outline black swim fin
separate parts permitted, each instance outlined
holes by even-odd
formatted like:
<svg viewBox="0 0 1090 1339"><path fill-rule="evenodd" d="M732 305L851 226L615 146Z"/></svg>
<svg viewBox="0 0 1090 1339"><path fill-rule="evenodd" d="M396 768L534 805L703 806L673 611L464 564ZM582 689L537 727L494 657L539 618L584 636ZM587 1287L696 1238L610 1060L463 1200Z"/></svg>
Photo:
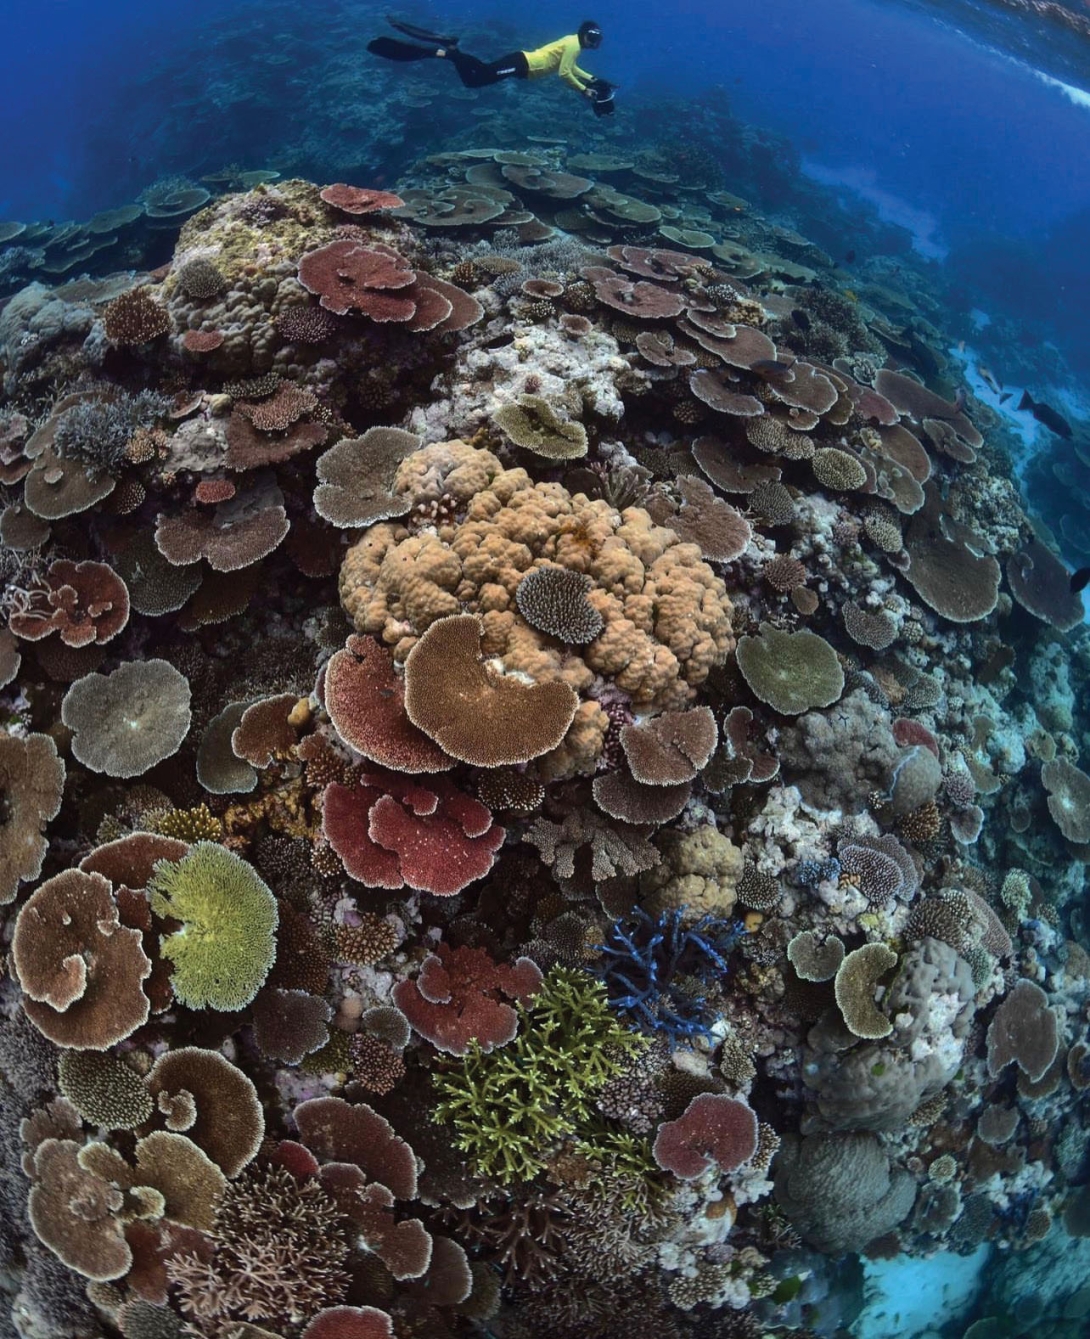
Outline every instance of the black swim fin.
<svg viewBox="0 0 1090 1339"><path fill-rule="evenodd" d="M435 46L423 47L401 42L391 38L381 37L368 42L367 50L372 54L388 60L403 62L409 62L435 58L437 50Z"/></svg>
<svg viewBox="0 0 1090 1339"><path fill-rule="evenodd" d="M398 31L415 40L425 42L434 42L441 47L457 47L459 38L438 34L426 29L387 16L387 22Z"/></svg>

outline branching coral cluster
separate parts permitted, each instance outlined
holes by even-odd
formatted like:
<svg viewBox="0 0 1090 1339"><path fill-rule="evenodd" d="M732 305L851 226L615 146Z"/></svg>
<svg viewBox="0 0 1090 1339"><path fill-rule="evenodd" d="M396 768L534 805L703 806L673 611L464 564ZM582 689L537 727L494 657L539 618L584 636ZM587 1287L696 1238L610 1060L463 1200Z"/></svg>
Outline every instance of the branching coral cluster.
<svg viewBox="0 0 1090 1339"><path fill-rule="evenodd" d="M1085 643L1063 598L1060 559L1032 532L992 425L876 306L844 297L827 256L714 189L704 218L684 218L666 168L547 148L430 158L399 194L291 180L221 196L184 222L171 265L119 291L80 294L90 322L57 320L29 381L8 361L0 424L4 484L0 883L8 948L0 1025L0 1103L11 1148L0 1207L23 1307L57 1272L92 1322L125 1335L454 1336L494 1331L608 1339L638 1301L662 1335L816 1326L838 1255L1029 1246L1057 1218L1084 1235L1088 972L1083 884L1090 833ZM5 322L64 300L31 289L13 298ZM742 209L764 250L731 242L726 224Z"/></svg>

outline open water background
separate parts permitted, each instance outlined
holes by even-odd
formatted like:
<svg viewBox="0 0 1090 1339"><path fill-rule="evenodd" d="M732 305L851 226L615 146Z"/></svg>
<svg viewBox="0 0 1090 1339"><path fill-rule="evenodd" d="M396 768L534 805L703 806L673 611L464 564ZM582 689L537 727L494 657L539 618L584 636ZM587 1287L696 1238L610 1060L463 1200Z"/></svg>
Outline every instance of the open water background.
<svg viewBox="0 0 1090 1339"><path fill-rule="evenodd" d="M807 172L849 200L869 200L888 219L910 228L916 249L946 266L944 277L965 286L964 305L996 309L1025 324L1025 342L1054 337L1073 369L1090 378L1090 270L1084 258L1090 235L1090 45L1064 29L980 0L778 0L775 4L598 0L593 11L607 35L594 67L621 83L630 106L654 95L695 100L720 85L739 118L787 135L798 146ZM220 144L256 167L273 158L300 110L294 91L323 63L323 32L346 22L368 32L380 28L381 6L320 0L292 13L250 0L190 0L184 7L151 6L131 0L39 0L34 6L5 6L5 40L0 49L0 103L5 131L0 143L0 218L78 218L123 202L163 172L201 173L221 165ZM488 57L571 30L585 14L573 5L512 7L487 4L411 7L406 15L469 34L462 44ZM285 28L295 35L274 104L255 116L245 97L247 73L268 89L268 56L282 49L277 34ZM215 105L211 125L188 137L178 105L199 103L203 96ZM358 97L371 96L373 66L361 60ZM217 52L236 96L227 98L214 76ZM683 112L671 130L684 137Z"/></svg>

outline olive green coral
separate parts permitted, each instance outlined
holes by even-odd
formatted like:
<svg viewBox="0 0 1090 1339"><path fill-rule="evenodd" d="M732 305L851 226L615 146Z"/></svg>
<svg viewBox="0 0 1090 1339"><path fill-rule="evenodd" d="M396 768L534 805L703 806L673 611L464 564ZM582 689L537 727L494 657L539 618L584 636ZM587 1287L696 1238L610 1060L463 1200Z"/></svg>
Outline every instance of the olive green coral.
<svg viewBox="0 0 1090 1339"><path fill-rule="evenodd" d="M241 1009L253 999L266 977L275 956L274 933L279 922L275 897L250 864L224 847L205 841L196 843L179 862L158 861L149 887L152 908L159 916L183 922L180 929L162 938L162 955L174 964L172 983L176 999L192 1008L211 1008L226 1011Z"/></svg>
<svg viewBox="0 0 1090 1339"><path fill-rule="evenodd" d="M536 395L522 394L516 403L503 404L494 414L493 421L515 444L546 458L557 460L586 456L588 446L586 430L580 422L563 419L547 401Z"/></svg>
<svg viewBox="0 0 1090 1339"><path fill-rule="evenodd" d="M839 699L844 687L844 674L835 651L823 638L805 628L791 634L768 623L761 623L758 635L740 638L737 648L738 665L749 687L760 700L782 715L799 715L814 708L828 707Z"/></svg>
<svg viewBox="0 0 1090 1339"><path fill-rule="evenodd" d="M441 1098L433 1113L435 1120L453 1125L456 1145L471 1157L478 1172L504 1183L532 1179L542 1168L549 1148L568 1134L596 1143L601 1122L593 1100L605 1084L624 1070L630 1056L648 1044L646 1039L622 1027L611 1012L604 986L584 972L554 967L528 1005L519 1005L519 1031L512 1043L485 1053L475 1041L464 1059L435 1076L434 1085Z"/></svg>

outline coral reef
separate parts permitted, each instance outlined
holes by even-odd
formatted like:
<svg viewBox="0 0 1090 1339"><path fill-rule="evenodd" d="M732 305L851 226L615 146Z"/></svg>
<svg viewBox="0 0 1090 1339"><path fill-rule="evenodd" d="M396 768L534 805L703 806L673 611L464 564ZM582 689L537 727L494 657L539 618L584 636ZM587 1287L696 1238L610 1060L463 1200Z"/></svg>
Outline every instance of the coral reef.
<svg viewBox="0 0 1090 1339"><path fill-rule="evenodd" d="M956 399L924 280L852 293L822 248L732 192L761 174L713 102L716 143L570 152L564 139L473 132L407 166L395 190L298 178L162 182L116 230L136 254L140 228L173 246L145 270L53 286L22 280L1 311L0 875L5 974L0 986L0 1291L24 1335L451 1339L483 1333L609 1339L639 1324L665 1336L836 1332L852 1255L1042 1251L1050 1231L1086 1235L1090 808L1089 647L1057 548L1026 511L1002 429L971 395ZM342 117L378 142L377 109L343 98Z"/></svg>

